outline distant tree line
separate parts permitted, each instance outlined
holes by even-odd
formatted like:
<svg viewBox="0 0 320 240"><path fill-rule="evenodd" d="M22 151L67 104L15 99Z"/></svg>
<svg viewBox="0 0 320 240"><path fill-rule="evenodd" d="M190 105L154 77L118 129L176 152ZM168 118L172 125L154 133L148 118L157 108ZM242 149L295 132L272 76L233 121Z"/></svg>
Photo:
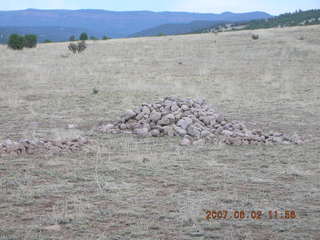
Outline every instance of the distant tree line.
<svg viewBox="0 0 320 240"><path fill-rule="evenodd" d="M99 38L98 38L94 36L90 36L90 39L87 33L84 32L80 34L79 39L79 40L83 41L90 40L88 39L93 40L99 40ZM73 35L69 37L69 41L75 41L77 40L75 36ZM106 40L111 39L111 38L105 35L100 39L104 40Z"/></svg>
<svg viewBox="0 0 320 240"><path fill-rule="evenodd" d="M24 48L32 48L36 47L38 42L38 39L37 35L33 34L19 35L21 34L11 34L8 39L7 43L9 48L16 50L21 50ZM84 41L89 39L88 34L84 32L80 34L79 39L79 40ZM75 41L77 40L75 36L73 35L69 37L69 41ZM111 38L107 36L103 36L101 40L106 40L111 39ZM92 40L98 40L98 38L94 36L90 36L91 41ZM51 43L52 41L48 39L47 39L42 42L44 43Z"/></svg>
<svg viewBox="0 0 320 240"><path fill-rule="evenodd" d="M312 9L314 10L301 11L303 10L298 10L292 13L286 13L275 17L264 19L247 21L245 22L232 22L220 24L213 25L207 28L201 29L197 31L191 32L194 33L217 32L228 30L236 31L248 29L247 30L261 29L268 28L284 27L297 26L311 25L320 24L320 9Z"/></svg>
<svg viewBox="0 0 320 240"><path fill-rule="evenodd" d="M311 25L320 24L320 11L319 9L315 9L313 10L303 11L299 10L295 12L291 13L286 13L272 18L261 20L257 20L251 21L247 24L246 29L258 29L265 28L284 27L304 25Z"/></svg>

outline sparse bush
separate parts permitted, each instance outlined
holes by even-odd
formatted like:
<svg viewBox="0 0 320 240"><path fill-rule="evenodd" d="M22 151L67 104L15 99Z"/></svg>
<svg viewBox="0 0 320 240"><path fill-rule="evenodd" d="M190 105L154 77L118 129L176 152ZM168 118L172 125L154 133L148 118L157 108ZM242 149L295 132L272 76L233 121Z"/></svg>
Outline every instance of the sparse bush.
<svg viewBox="0 0 320 240"><path fill-rule="evenodd" d="M33 34L29 34L24 36L25 40L24 46L28 48L33 48L37 46L37 36Z"/></svg>
<svg viewBox="0 0 320 240"><path fill-rule="evenodd" d="M87 48L87 46L85 42L86 41L81 41L81 42L77 44L73 43L71 43L68 45L68 49L75 54L77 53L81 53L83 51Z"/></svg>
<svg viewBox="0 0 320 240"><path fill-rule="evenodd" d="M101 38L104 40L108 40L111 39L111 38L105 35Z"/></svg>
<svg viewBox="0 0 320 240"><path fill-rule="evenodd" d="M47 39L42 42L44 43L52 43L52 41L48 39Z"/></svg>
<svg viewBox="0 0 320 240"><path fill-rule="evenodd" d="M73 35L69 37L69 41L75 41L76 39L77 38Z"/></svg>
<svg viewBox="0 0 320 240"><path fill-rule="evenodd" d="M81 41L78 45L78 53L79 53L83 51L87 48L87 46L85 42L86 41Z"/></svg>
<svg viewBox="0 0 320 240"><path fill-rule="evenodd" d="M17 34L14 34L10 35L8 43L8 47L15 50L22 50L24 48L25 44L25 40L24 36L19 35Z"/></svg>
<svg viewBox="0 0 320 240"><path fill-rule="evenodd" d="M88 38L88 37L87 33L82 33L80 36L80 40L84 41L89 39Z"/></svg>
<svg viewBox="0 0 320 240"><path fill-rule="evenodd" d="M257 34L252 34L252 39L254 40L258 40L259 39L259 35Z"/></svg>
<svg viewBox="0 0 320 240"><path fill-rule="evenodd" d="M73 43L71 43L68 45L68 49L74 53L75 55L77 53L78 49L78 45Z"/></svg>

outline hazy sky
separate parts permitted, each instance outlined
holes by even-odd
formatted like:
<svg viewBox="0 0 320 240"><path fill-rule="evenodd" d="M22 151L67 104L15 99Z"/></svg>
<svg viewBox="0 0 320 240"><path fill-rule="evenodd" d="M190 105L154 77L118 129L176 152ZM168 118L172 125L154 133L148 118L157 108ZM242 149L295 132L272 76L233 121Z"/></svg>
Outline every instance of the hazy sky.
<svg viewBox="0 0 320 240"><path fill-rule="evenodd" d="M120 11L131 10L141 10L164 11L184 11L195 12L218 13L226 11L238 12L257 11L265 11L272 14L277 14L300 9L305 10L315 8L320 8L320 0L163 0L159 1L145 0L70 0L0 0L0 10L13 10L30 8L47 9L100 9Z"/></svg>

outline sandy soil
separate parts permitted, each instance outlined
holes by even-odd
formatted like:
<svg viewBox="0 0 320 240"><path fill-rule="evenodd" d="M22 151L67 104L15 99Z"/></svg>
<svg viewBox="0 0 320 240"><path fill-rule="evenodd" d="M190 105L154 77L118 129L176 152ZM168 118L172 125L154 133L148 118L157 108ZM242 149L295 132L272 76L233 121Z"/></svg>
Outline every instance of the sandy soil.
<svg viewBox="0 0 320 240"><path fill-rule="evenodd" d="M82 55L72 55L67 49L67 43L51 44L41 44L35 49L12 51L0 45L0 140L43 137L57 139L82 135L90 138L94 143L84 148L82 152L23 156L4 156L0 158L0 239L140 239L264 239L320 239L319 221L320 217L320 167L319 163L320 117L320 26L259 30L260 40L251 40L251 32L243 31L227 33L128 39L88 42L88 48ZM108 135L91 130L101 122L115 119L125 110L145 102L150 103L167 96L193 97L202 96L230 119L247 121L266 130L284 131L289 134L297 133L311 141L303 145L253 146L235 146L213 145L180 147L178 138L151 138L141 139L128 135ZM206 210L218 211L229 210L229 217L236 211L247 211L245 219L216 219L206 220ZM260 219L250 219L250 212L261 210L264 214ZM285 211L296 211L296 219L284 219ZM278 219L268 219L268 211L276 211L280 213ZM66 129L67 124L78 124L78 129ZM98 90L99 94L93 94L94 87Z"/></svg>

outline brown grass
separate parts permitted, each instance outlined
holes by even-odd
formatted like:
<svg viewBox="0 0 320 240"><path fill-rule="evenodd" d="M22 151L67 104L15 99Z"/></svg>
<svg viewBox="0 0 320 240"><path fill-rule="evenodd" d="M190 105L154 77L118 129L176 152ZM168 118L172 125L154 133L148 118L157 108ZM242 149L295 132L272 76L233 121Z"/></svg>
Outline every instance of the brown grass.
<svg viewBox="0 0 320 240"><path fill-rule="evenodd" d="M244 31L227 33L128 39L88 42L88 49L79 56L68 53L67 43L41 44L35 49L15 51L0 46L0 140L36 137L63 138L70 136L87 135L96 143L85 148L81 153L55 155L9 156L0 158L0 239L225 239L319 239L320 192L319 188L320 86L320 26L254 31L261 36L258 42L251 39L252 32ZM170 95L185 97L203 96L231 119L248 121L269 130L277 130L292 134L296 132L312 141L301 146L263 146L233 147L220 145L184 148L178 145L179 138L140 139L126 135L106 135L91 131L99 122L115 119L123 110ZM249 220L219 220L205 221L203 209L222 210L280 210L295 210L299 217L294 220ZM67 124L77 124L80 129L66 129ZM99 94L92 94L93 87L99 90ZM303 34L304 40L298 40Z"/></svg>

